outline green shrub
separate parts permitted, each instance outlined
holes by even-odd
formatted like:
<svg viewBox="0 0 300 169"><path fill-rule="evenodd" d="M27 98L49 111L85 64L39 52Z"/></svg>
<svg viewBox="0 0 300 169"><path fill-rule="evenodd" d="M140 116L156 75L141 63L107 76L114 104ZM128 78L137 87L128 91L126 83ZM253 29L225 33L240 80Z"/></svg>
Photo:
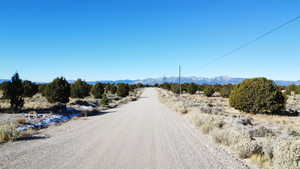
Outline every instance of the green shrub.
<svg viewBox="0 0 300 169"><path fill-rule="evenodd" d="M45 95L47 99L50 103L67 103L69 102L70 92L70 85L66 79L62 77L54 79L51 83L47 85L45 91Z"/></svg>
<svg viewBox="0 0 300 169"><path fill-rule="evenodd" d="M80 79L78 79L75 83L71 85L71 97L74 98L84 98L90 95L90 85Z"/></svg>
<svg viewBox="0 0 300 169"><path fill-rule="evenodd" d="M107 106L109 104L109 100L105 94L103 94L101 102L102 107L103 106Z"/></svg>
<svg viewBox="0 0 300 169"><path fill-rule="evenodd" d="M27 80L23 82L24 91L23 96L26 97L31 97L35 95L38 91L39 89L37 84L33 83L30 81Z"/></svg>
<svg viewBox="0 0 300 169"><path fill-rule="evenodd" d="M117 95L120 97L125 97L129 95L129 89L130 91L129 86L128 84L119 84L118 87L117 91Z"/></svg>
<svg viewBox="0 0 300 169"><path fill-rule="evenodd" d="M104 84L100 83L95 84L92 88L91 91L91 92L94 97L99 99L102 98L103 94L104 94L105 88Z"/></svg>
<svg viewBox="0 0 300 169"><path fill-rule="evenodd" d="M239 110L243 111L247 113L271 113L278 112L284 109L286 100L284 96L280 90L274 82L265 78L256 78L252 79L246 80L237 86L232 92L230 96L230 105L235 108Z"/></svg>
<svg viewBox="0 0 300 169"><path fill-rule="evenodd" d="M211 97L215 92L215 89L211 86L207 86L206 88L205 86L204 93L207 97Z"/></svg>

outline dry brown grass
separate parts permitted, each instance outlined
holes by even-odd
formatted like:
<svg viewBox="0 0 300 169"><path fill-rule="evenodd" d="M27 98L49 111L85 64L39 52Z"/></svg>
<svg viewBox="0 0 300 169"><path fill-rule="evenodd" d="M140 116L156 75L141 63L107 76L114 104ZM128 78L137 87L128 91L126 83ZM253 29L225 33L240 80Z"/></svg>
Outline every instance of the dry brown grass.
<svg viewBox="0 0 300 169"><path fill-rule="evenodd" d="M0 128L0 143L11 141L12 141L16 139L20 136L20 131L19 133L16 129L16 125L12 123L8 123L10 124L1 125Z"/></svg>
<svg viewBox="0 0 300 169"><path fill-rule="evenodd" d="M34 135L35 134L34 130L30 129L23 131L18 131L17 128L16 124L12 123L10 123L6 124L0 125L0 143L6 143L4 142L14 141L21 138L30 137Z"/></svg>

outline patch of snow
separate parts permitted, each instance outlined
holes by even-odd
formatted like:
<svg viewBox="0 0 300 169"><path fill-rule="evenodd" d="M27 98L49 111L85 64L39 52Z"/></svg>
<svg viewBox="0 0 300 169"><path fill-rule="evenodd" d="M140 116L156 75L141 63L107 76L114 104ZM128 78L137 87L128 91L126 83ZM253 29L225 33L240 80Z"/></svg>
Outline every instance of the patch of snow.
<svg viewBox="0 0 300 169"><path fill-rule="evenodd" d="M67 115L52 115L43 119L39 121L34 123L34 122L26 124L22 126L17 128L18 131L24 131L29 129L38 128L43 128L60 123L65 122L75 117L80 116L80 113L71 113ZM72 108L68 110L74 110Z"/></svg>

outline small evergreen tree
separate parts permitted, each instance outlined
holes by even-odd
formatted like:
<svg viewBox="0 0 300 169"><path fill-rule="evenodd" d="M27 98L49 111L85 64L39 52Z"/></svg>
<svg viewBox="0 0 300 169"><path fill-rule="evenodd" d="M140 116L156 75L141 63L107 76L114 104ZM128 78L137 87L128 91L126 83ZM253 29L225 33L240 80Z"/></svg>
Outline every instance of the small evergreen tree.
<svg viewBox="0 0 300 169"><path fill-rule="evenodd" d="M90 85L80 79L78 79L75 83L71 85L71 97L74 98L84 98L90 95Z"/></svg>
<svg viewBox="0 0 300 169"><path fill-rule="evenodd" d="M91 92L92 93L94 97L99 99L102 98L103 95L105 91L105 87L102 83L98 83L96 84L92 87Z"/></svg>
<svg viewBox="0 0 300 169"><path fill-rule="evenodd" d="M109 100L106 95L107 94L103 94L101 102L102 107L103 106L107 106L109 104Z"/></svg>
<svg viewBox="0 0 300 169"><path fill-rule="evenodd" d="M31 97L35 95L38 91L39 89L38 90L38 85L34 83L33 83L30 81L27 80L23 82L24 91L23 96L26 97Z"/></svg>
<svg viewBox="0 0 300 169"><path fill-rule="evenodd" d="M286 100L284 96L281 91L274 82L265 78L255 78L246 80L237 86L232 92L230 96L230 105L235 108L239 110L243 111L247 113L273 113L282 111L285 107Z"/></svg>
<svg viewBox="0 0 300 169"><path fill-rule="evenodd" d="M128 84L119 84L118 87L117 91L117 95L120 97L125 97L129 95L129 89L130 91L129 86Z"/></svg>
<svg viewBox="0 0 300 169"><path fill-rule="evenodd" d="M70 85L66 79L62 77L54 79L51 83L46 86L45 91L45 95L47 99L50 103L62 103L64 104L69 102L70 92Z"/></svg>
<svg viewBox="0 0 300 169"><path fill-rule="evenodd" d="M15 73L10 82L8 82L8 87L6 90L7 92L6 94L8 98L9 100L10 98L11 110L15 112L19 112L22 108L24 104L23 93L24 95L24 89L22 81L20 78L18 73Z"/></svg>

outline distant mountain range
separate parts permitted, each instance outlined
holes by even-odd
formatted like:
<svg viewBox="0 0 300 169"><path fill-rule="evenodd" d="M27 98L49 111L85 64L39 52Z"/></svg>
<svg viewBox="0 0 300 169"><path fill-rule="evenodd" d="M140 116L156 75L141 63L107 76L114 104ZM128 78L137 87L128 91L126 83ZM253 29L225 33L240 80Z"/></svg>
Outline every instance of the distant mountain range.
<svg viewBox="0 0 300 169"><path fill-rule="evenodd" d="M182 83L187 83L206 84L238 84L247 79L245 78L234 78L226 76L221 76L212 78L198 77L182 77L181 80ZM139 83L152 85L156 84L169 83L178 83L178 77L161 77L159 78L152 78L133 80L126 80L106 81L91 81L87 83L92 84L94 84L98 82L105 83L122 83L135 84ZM275 80L275 82L279 85L288 86L286 85L295 84L300 85L300 80L298 81L289 81L279 80Z"/></svg>
<svg viewBox="0 0 300 169"><path fill-rule="evenodd" d="M181 80L182 83L187 83L206 84L236 84L240 83L246 79L247 78L234 78L226 76L221 76L212 78L198 77L182 77ZM92 81L88 81L89 84L95 84L99 82L104 83L116 83L114 84L120 83L137 84L139 83L152 85L156 84L169 83L177 83L178 81L178 77L162 77L160 78L152 78L133 80L114 80L116 81L108 80ZM287 86L285 85L295 84L300 85L300 80L296 81L295 81L294 81L275 80L275 81L278 85L282 85ZM4 79L0 79L0 83L7 80ZM74 80L69 80L70 83L74 82Z"/></svg>

